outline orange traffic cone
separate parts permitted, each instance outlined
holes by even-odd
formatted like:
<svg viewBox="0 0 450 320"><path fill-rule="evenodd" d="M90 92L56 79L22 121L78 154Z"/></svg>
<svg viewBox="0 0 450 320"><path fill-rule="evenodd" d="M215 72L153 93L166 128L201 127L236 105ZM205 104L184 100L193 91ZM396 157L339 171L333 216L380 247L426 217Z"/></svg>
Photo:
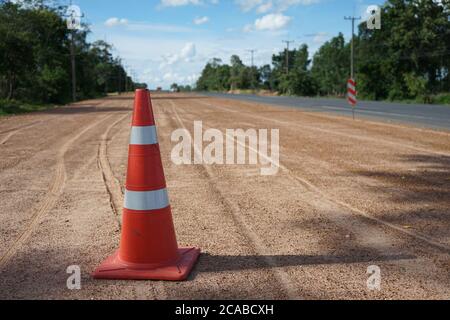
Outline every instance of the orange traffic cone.
<svg viewBox="0 0 450 320"><path fill-rule="evenodd" d="M200 254L200 249L194 248L178 248L166 186L154 118L148 90L137 90L136 93L129 151L129 158L120 249L95 270L93 277L99 279L122 279L179 281L187 278Z"/></svg>

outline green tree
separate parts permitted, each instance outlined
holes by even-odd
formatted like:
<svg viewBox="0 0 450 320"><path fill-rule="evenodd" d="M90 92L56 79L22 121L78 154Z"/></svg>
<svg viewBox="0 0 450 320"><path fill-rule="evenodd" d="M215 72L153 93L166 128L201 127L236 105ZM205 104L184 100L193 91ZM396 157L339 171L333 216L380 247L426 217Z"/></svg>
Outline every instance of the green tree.
<svg viewBox="0 0 450 320"><path fill-rule="evenodd" d="M311 70L312 76L318 88L318 92L322 95L344 95L346 90L346 82L349 77L350 71L350 49L348 44L346 44L343 34L339 32L339 35L322 45L313 58L313 65Z"/></svg>
<svg viewBox="0 0 450 320"><path fill-rule="evenodd" d="M273 74L271 66L267 64L259 68L260 79L262 88L268 90L274 90L274 86L275 87L273 82L274 78L273 79Z"/></svg>
<svg viewBox="0 0 450 320"><path fill-rule="evenodd" d="M245 67L242 61L239 56L235 55L232 55L230 61L231 67L230 72L230 76L231 90L235 90L244 87L245 77L244 73L245 71Z"/></svg>
<svg viewBox="0 0 450 320"><path fill-rule="evenodd" d="M382 30L368 30L365 22L360 24L354 44L356 77L359 97L369 99L416 99L422 101L429 101L433 95L450 93L450 0L387 0L382 7ZM272 56L272 66L266 65L255 70L245 66L237 55L232 56L230 65L219 63L211 63L206 66L197 84L198 89L209 90L247 89L258 83L257 87L277 91L283 94L346 96L346 81L350 76L350 43L346 42L341 32L337 36L324 43L313 56L312 65L309 57L308 48L305 44L298 49L280 52Z"/></svg>
<svg viewBox="0 0 450 320"><path fill-rule="evenodd" d="M383 25L381 30L367 30L365 23L360 25L360 46L358 64L360 83L359 90L362 95L376 99L395 99L414 98L443 91L449 91L448 78L450 46L450 40L449 1L418 1L388 0L382 8ZM420 90L412 89L412 83L416 81L420 81Z"/></svg>
<svg viewBox="0 0 450 320"><path fill-rule="evenodd" d="M48 1L38 0L27 0L22 2L0 1L0 99L13 99L18 98L27 102L48 103L60 103L68 101L71 95L70 34L63 16L66 8L46 5ZM122 66L120 59L112 57L110 45L104 42L88 43L87 38L89 31L87 27L82 30L74 32L74 42L77 65L77 93L80 98L95 97L115 90L120 92L126 89L127 80L131 80Z"/></svg>
<svg viewBox="0 0 450 320"><path fill-rule="evenodd" d="M227 65L223 65L220 59L215 58L208 62L203 70L201 75L197 82L196 89L202 91L225 91L229 90L230 86L230 80L231 68Z"/></svg>
<svg viewBox="0 0 450 320"><path fill-rule="evenodd" d="M178 84L177 83L173 83L170 87L170 89L174 92L180 92L180 88Z"/></svg>
<svg viewBox="0 0 450 320"><path fill-rule="evenodd" d="M18 5L8 2L1 5L0 16L0 71L2 82L2 94L8 99L14 98L16 90L20 83L20 81L26 77L26 73L33 69L35 57L32 49L33 37L32 31L28 28L22 27L28 23L26 15L19 7Z"/></svg>

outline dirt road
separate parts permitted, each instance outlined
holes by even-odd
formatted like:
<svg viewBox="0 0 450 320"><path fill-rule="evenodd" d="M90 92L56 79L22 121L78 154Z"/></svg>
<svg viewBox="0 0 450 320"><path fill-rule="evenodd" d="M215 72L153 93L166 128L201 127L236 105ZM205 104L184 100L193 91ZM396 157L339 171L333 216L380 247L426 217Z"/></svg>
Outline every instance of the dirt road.
<svg viewBox="0 0 450 320"><path fill-rule="evenodd" d="M159 94L153 100L163 160L179 243L201 247L203 253L189 281L181 283L118 281L94 281L88 274L118 247L120 232L120 217L126 168L132 101L131 95L84 102L44 113L0 119L0 299L229 299L267 298L273 299L450 299L450 133L360 120L354 121L336 116L224 99L193 96ZM277 176L260 176L260 166L174 165L170 157L174 145L171 141L172 131L183 127L193 132L193 122L201 120L206 128L229 129L280 129L280 162ZM82 290L67 290L67 266L80 265L82 273ZM367 289L368 267L375 265L381 269L381 291Z"/></svg>

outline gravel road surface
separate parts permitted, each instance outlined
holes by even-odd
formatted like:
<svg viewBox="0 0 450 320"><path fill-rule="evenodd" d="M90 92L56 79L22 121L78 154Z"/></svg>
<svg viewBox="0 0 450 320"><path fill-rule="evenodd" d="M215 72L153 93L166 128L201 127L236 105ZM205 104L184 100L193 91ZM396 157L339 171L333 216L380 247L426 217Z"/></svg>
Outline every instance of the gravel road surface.
<svg viewBox="0 0 450 320"><path fill-rule="evenodd" d="M179 283L140 281L100 281L91 279L90 272L118 247L133 97L126 95L82 102L50 111L0 119L0 299L450 299L450 132L360 119L354 121L344 116L218 97L175 94L154 94L153 101L163 159L179 245L202 247L202 255L189 280ZM183 127L192 132L194 121L203 121L204 129L280 129L280 159L277 176L260 175L261 165L175 165L171 160L171 133ZM72 265L79 265L82 273L81 290L68 290L66 268ZM369 266L378 266L381 272L381 288L372 292L367 286ZM201 146L195 145L193 152L199 152Z"/></svg>

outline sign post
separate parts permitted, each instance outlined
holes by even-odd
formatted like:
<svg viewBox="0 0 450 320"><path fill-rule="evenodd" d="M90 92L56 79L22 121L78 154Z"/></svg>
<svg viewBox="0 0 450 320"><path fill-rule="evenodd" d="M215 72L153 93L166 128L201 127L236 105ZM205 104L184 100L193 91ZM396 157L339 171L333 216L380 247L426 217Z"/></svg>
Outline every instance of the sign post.
<svg viewBox="0 0 450 320"><path fill-rule="evenodd" d="M347 87L347 98L348 102L352 107L353 119L355 119L355 108L357 104L357 98L356 83L354 79L352 78L348 80Z"/></svg>

